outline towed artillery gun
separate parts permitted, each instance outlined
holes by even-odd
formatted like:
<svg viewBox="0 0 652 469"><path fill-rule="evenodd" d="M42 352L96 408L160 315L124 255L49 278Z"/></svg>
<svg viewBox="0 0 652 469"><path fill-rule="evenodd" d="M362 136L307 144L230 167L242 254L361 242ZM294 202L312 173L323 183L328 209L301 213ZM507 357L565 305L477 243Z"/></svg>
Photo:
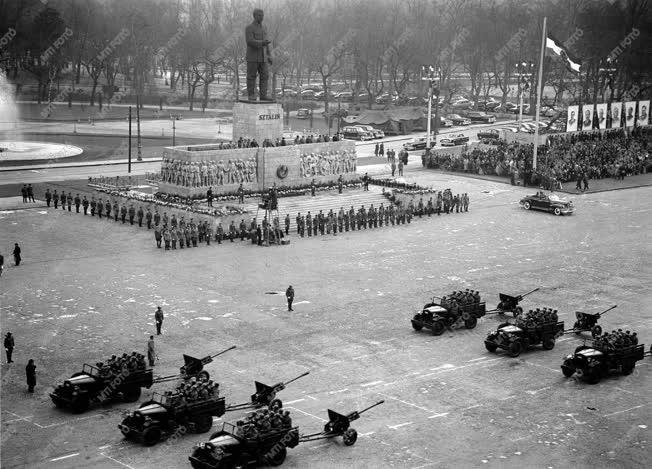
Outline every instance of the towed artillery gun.
<svg viewBox="0 0 652 469"><path fill-rule="evenodd" d="M213 359L227 352L236 348L236 346L234 345L216 354L207 356L203 358L197 358L184 354L183 353L184 365L180 367L180 374L161 377L156 378L155 382L160 383L180 379L187 380L193 377L204 381L208 381L210 377L209 373L203 369L204 365L211 363Z"/></svg>
<svg viewBox="0 0 652 469"><path fill-rule="evenodd" d="M487 313L500 313L498 314L512 313L513 317L516 317L523 313L523 309L519 305L520 301L522 301L524 297L539 290L541 288L536 288L524 294L515 296L509 295L503 293L499 293L499 297L500 301L495 310L490 311Z"/></svg>
<svg viewBox="0 0 652 469"><path fill-rule="evenodd" d="M435 301L437 297L433 297L432 302L425 305L421 312L415 314L411 321L412 326L415 331L421 331L424 327L431 330L432 334L438 336L442 334L446 328L458 328L463 326L468 329L472 329L476 327L478 319L486 314L486 303L478 300L473 302L464 304L444 305Z"/></svg>
<svg viewBox="0 0 652 469"><path fill-rule="evenodd" d="M295 448L299 443L299 427L292 427L275 430L249 438L240 435L233 424L224 421L222 429L212 434L208 442L198 444L194 449L189 459L194 469L228 469L250 467L261 465L281 466L287 457L287 448Z"/></svg>
<svg viewBox="0 0 652 469"><path fill-rule="evenodd" d="M56 387L50 395L53 402L58 408L70 408L75 413L83 413L94 403L108 404L120 398L125 402L135 402L140 398L142 386L149 389L154 382L152 369L127 370L125 367L121 372L108 373L90 364L84 364L81 372L74 373L71 377Z"/></svg>
<svg viewBox="0 0 652 469"><path fill-rule="evenodd" d="M305 435L300 436L300 442L305 442L326 439L342 436L345 446L352 446L357 440L357 431L350 427L350 423L355 420L359 419L361 414L385 402L382 400L360 411L354 411L346 415L338 413L328 408L328 413L329 421L326 423L322 432Z"/></svg>
<svg viewBox="0 0 652 469"><path fill-rule="evenodd" d="M281 409L283 405L281 400L276 398L276 394L284 389L289 384L309 374L309 372L306 372L286 382L280 382L272 386L267 385L261 382L255 381L256 392L251 395L251 401L247 403L237 404L231 405L227 407L226 411L235 411L240 410L255 409L267 406L271 408L277 407Z"/></svg>
<svg viewBox="0 0 652 469"><path fill-rule="evenodd" d="M595 314L581 312L579 311L575 313L577 320L574 324L572 329L565 331L565 333L574 333L579 335L581 332L590 331L592 336L594 339L602 334L602 327L597 323L601 316L614 309L618 306L614 305L609 308L599 313L593 313Z"/></svg>
<svg viewBox="0 0 652 469"><path fill-rule="evenodd" d="M498 326L498 330L490 332L485 340L485 347L489 352L494 353L499 348L505 350L512 357L517 357L525 350L532 346L541 344L545 350L552 350L555 345L555 340L563 334L564 328L564 322L551 322L521 327L507 322Z"/></svg>
<svg viewBox="0 0 652 469"><path fill-rule="evenodd" d="M152 446L170 436L176 434L180 436L188 432L201 433L209 432L213 423L213 416L220 417L225 413L225 399L218 396L191 402L186 402L175 395L171 396L154 393L151 400L142 404L138 410L129 413L118 426L125 438L140 442L146 446Z"/></svg>

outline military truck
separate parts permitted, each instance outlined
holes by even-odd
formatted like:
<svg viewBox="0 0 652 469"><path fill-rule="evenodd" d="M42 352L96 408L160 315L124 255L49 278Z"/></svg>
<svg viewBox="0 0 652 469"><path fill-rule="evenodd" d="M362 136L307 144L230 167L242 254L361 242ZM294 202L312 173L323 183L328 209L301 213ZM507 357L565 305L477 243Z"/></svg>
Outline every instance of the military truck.
<svg viewBox="0 0 652 469"><path fill-rule="evenodd" d="M189 458L193 469L227 469L239 467L251 467L262 465L281 466L287 457L287 448L295 448L299 443L299 432L298 427L293 427L275 430L260 434L254 438L246 438L242 436L238 436L236 428L232 423L224 422L220 430L212 434L209 441L197 445Z"/></svg>
<svg viewBox="0 0 652 469"><path fill-rule="evenodd" d="M411 321L412 326L415 331L420 331L424 328L431 330L432 334L438 336L442 334L446 328L457 328L463 326L468 329L472 329L476 327L478 319L486 314L486 306L485 302L477 301L465 304L445 305L435 302L435 296L431 303L426 304L423 308L421 312L415 314Z"/></svg>
<svg viewBox="0 0 652 469"><path fill-rule="evenodd" d="M530 347L541 344L545 350L551 350L554 348L556 339L562 335L564 330L564 322L555 322L543 323L530 326L518 326L507 322L500 325L496 331L490 332L485 340L485 346L488 351L494 353L499 348L505 350L512 357L518 357L522 352Z"/></svg>
<svg viewBox="0 0 652 469"><path fill-rule="evenodd" d="M151 400L142 404L139 409L128 414L118 426L125 438L142 443L146 446L151 446L174 434L182 435L189 432L200 433L206 433L212 428L214 416L219 417L225 413L225 399L221 397L213 397L206 399L188 402L178 395L165 395L154 393Z"/></svg>
<svg viewBox="0 0 652 469"><path fill-rule="evenodd" d="M610 350L608 349L601 349L584 345L577 347L574 353L567 356L562 363L561 368L564 376L569 377L576 374L584 381L590 384L597 384L602 378L607 376L613 371L618 371L625 375L631 374L635 368L636 362L643 359L645 355L644 345L642 344Z"/></svg>
<svg viewBox="0 0 652 469"><path fill-rule="evenodd" d="M140 398L142 386L148 389L154 384L152 369L129 370L125 369L119 372L108 372L108 368L101 369L89 364L84 364L81 372L76 373L55 388L50 396L54 404L60 408L69 408L76 413L83 413L94 403L108 404L118 399L128 402L135 402Z"/></svg>

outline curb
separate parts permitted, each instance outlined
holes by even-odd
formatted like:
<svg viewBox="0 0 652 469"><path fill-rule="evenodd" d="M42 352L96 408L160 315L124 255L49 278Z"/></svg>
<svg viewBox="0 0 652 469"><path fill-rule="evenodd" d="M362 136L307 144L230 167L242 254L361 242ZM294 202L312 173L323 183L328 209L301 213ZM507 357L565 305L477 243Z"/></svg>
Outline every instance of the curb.
<svg viewBox="0 0 652 469"><path fill-rule="evenodd" d="M7 167L0 167L0 172L18 171L25 170L52 169L76 167L89 167L96 166L115 165L128 164L128 160L105 160L101 161L84 162L70 163L56 163L44 165L15 166ZM144 158L140 161L132 159L132 165L139 164L153 163L162 161L162 158Z"/></svg>
<svg viewBox="0 0 652 469"><path fill-rule="evenodd" d="M625 187L617 187L594 190L590 190L585 192L572 192L565 190L556 190L556 192L572 195L580 195L605 192L624 190L652 186L652 180L647 183L643 183ZM512 186L508 180L502 180L502 178L496 177L496 179L482 176L475 174L471 174L454 172L433 170L438 173L443 174L452 175L474 179L490 181L504 184ZM520 187L525 188L532 187L534 190L535 186L529 186L517 185L513 187Z"/></svg>

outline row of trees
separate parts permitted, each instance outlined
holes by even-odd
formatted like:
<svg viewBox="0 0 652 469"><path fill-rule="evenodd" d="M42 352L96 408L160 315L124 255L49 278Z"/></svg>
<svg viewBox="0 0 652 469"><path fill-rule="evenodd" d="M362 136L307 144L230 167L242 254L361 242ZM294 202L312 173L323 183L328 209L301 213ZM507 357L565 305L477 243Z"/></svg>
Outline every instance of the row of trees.
<svg viewBox="0 0 652 469"><path fill-rule="evenodd" d="M543 15L548 17L549 30L584 62L581 75L568 71L559 60L547 57L543 72L551 101L595 101L606 96L619 99L627 94L633 99L649 94L651 68L652 16L646 0L263 0L266 26L273 44L273 86L294 87L313 81L321 84L324 89L349 89L371 102L383 93L424 95L424 85L419 76L422 64L432 64L440 68L440 88L446 99L462 91L474 100L491 95L501 96L504 101L515 92L515 64L525 60L538 63ZM83 74L90 78L92 104L99 86L112 93L119 75L136 94L144 95L155 78L164 78L171 91L184 89L191 106L200 89L206 104L210 86L219 76L230 75L234 92L239 90L245 52L244 26L251 21L252 9L262 3L243 0L51 0L44 5L40 0L0 0L0 33L15 31L11 38L0 42L2 67L15 79L22 70L30 73L38 84L38 99L52 99L54 86L64 78L78 85ZM613 60L608 67L603 60L611 54ZM535 71L530 93L537 88Z"/></svg>

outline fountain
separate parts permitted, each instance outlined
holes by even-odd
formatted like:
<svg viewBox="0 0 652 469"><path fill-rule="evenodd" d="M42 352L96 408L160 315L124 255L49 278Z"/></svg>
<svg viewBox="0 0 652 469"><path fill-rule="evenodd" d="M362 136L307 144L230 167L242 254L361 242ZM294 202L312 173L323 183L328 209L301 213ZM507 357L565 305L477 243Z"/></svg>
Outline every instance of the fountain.
<svg viewBox="0 0 652 469"><path fill-rule="evenodd" d="M80 148L70 145L46 142L25 141L18 129L18 110L13 98L13 87L9 82L3 70L0 70L0 161L51 160L78 155L84 151ZM11 135L12 140L2 140L3 136L7 137Z"/></svg>

